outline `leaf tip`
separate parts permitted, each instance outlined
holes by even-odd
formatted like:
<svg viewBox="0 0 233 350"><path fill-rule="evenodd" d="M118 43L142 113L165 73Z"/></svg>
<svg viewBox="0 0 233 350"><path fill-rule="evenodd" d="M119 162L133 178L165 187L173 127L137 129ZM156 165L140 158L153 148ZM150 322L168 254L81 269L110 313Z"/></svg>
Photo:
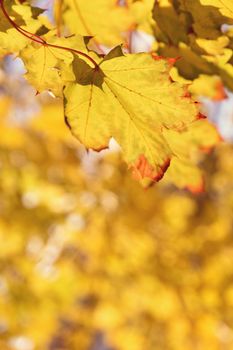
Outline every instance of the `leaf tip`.
<svg viewBox="0 0 233 350"><path fill-rule="evenodd" d="M159 169L155 169L148 161L146 157L142 154L141 154L136 161L135 164L131 165L133 178L140 181L146 178L147 178L153 181L153 182L157 182L162 179L164 175L170 164L170 158L167 158L161 166L159 166Z"/></svg>
<svg viewBox="0 0 233 350"><path fill-rule="evenodd" d="M228 97L225 91L223 83L220 81L218 81L216 85L216 92L213 98L214 101L221 101L227 98Z"/></svg>

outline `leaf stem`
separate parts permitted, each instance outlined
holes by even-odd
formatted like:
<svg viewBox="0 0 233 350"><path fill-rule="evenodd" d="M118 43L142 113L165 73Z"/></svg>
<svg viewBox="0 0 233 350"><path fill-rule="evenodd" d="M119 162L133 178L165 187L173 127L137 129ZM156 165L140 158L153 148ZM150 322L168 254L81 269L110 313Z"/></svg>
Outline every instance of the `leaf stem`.
<svg viewBox="0 0 233 350"><path fill-rule="evenodd" d="M95 60L92 57L85 53L81 51L67 47L58 45L51 44L39 36L28 31L22 28L15 23L10 17L4 6L4 0L0 0L0 7L4 15L9 22L18 32L31 40L40 44L44 46L61 49L64 50L71 52L84 57L87 59L94 65L95 69L99 69L99 66Z"/></svg>

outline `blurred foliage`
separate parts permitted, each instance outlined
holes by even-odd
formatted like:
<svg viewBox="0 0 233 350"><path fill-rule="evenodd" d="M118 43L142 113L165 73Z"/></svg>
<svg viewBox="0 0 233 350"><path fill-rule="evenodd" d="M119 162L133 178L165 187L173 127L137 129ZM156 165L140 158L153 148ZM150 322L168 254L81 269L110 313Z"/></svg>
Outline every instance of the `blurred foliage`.
<svg viewBox="0 0 233 350"><path fill-rule="evenodd" d="M6 350L29 350L33 349L66 350L82 350L201 349L233 349L233 272L232 265L233 243L232 235L233 219L233 157L232 146L223 143L208 159L201 158L202 166L206 173L206 192L196 196L165 183L156 185L153 189L144 190L128 176L126 167L121 164L119 152L91 153L87 157L84 150L68 134L60 116L61 105L53 102L45 104L35 118L18 126L4 117L10 107L9 100L1 99L1 125L3 137L0 142L0 184L1 188L0 209L0 235L2 243L0 247L0 348ZM43 127L49 115L51 127Z"/></svg>
<svg viewBox="0 0 233 350"><path fill-rule="evenodd" d="M62 102L44 93L37 95L14 70L7 57L0 62L5 71L0 70L0 123L1 127L0 152L0 350L233 350L233 344L233 159L233 145L222 142L207 158L206 153L216 142L216 131L208 132L202 119L190 128L192 132L180 135L174 143L186 156L187 144L191 145L193 162L202 168L206 191L198 194L177 188L169 182L169 177L176 177L176 185L183 187L182 178L187 178L192 185L190 189L197 193L198 186L189 179L186 172L181 178L179 165L176 174L167 173L162 183L145 190L129 175L117 149L98 153L86 151L69 133L63 119ZM155 36L149 50L153 48L159 54L183 57L175 62L172 79L194 84L188 88L197 97L204 96L218 102L227 97L223 83L232 90L232 4L230 0L170 1L128 0L125 9L111 8L115 1L99 0L104 6L104 18L99 7L97 16L87 1L79 0L89 17L89 28L83 28L85 36L97 31L91 48L104 49L97 40L108 46L114 45L122 38L129 51L134 51L132 36L142 31ZM0 16L1 56L26 49L27 55L26 67L33 70L35 61L40 63L40 69L44 71L41 49L33 56L27 46L28 42ZM26 1L5 1L8 11L18 24L41 35L55 27L43 13L36 21L34 17L35 8L30 8ZM57 31L68 35L76 33L77 8L71 0L55 1ZM52 87L62 91L56 58L50 50L53 72ZM202 174L193 168L188 173L203 182ZM98 19L105 21L107 29L95 24ZM64 7L64 22L61 17L62 2ZM220 26L227 25L225 32ZM49 76L43 73L44 80Z"/></svg>
<svg viewBox="0 0 233 350"><path fill-rule="evenodd" d="M177 61L176 65L181 76L187 79L193 80L203 75L202 79L208 83L208 75L216 75L220 76L225 86L232 90L233 89L232 80L233 73L232 58L232 36L233 14L233 2L230 0L196 0L192 1L184 0L159 0L154 3L153 13L154 25L153 27L155 36L158 41L158 52L162 55L172 57L181 57L182 59Z"/></svg>

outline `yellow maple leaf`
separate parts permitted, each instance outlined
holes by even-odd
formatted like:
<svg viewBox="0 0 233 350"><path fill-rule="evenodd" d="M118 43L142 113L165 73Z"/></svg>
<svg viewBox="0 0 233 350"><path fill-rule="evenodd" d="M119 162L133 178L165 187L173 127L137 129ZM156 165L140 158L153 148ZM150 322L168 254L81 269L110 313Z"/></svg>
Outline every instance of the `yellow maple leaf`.
<svg viewBox="0 0 233 350"><path fill-rule="evenodd" d="M218 1L211 0L195 1L181 0L178 2L173 2L166 0L162 0L154 4L153 17L156 22L155 27L155 35L158 41L158 53L163 56L176 57L182 58L176 62L176 66L183 77L192 80L202 74L215 75L219 75L224 83L228 88L233 89L232 78L232 66L231 62L232 54L232 46L230 30L225 30L223 36L222 27L223 24L232 24L233 20L230 16L231 5L226 1ZM222 11L222 9L228 9L228 11Z"/></svg>
<svg viewBox="0 0 233 350"><path fill-rule="evenodd" d="M195 193L204 192L204 185L203 172L197 167L198 157L199 159L202 152L207 153L220 141L220 137L215 127L205 119L200 119L191 124L188 130L180 134L173 130L165 130L166 137L174 155L172 162L165 176L165 180L171 182L180 188L187 188Z"/></svg>
<svg viewBox="0 0 233 350"><path fill-rule="evenodd" d="M123 42L122 35L130 29L132 25L133 19L127 7L125 6L119 6L115 0L95 0L91 1L81 0L64 0L64 8L62 15L64 22L72 34L76 33L86 36L93 36L97 42L111 47L120 43Z"/></svg>
<svg viewBox="0 0 233 350"><path fill-rule="evenodd" d="M0 49L0 55L3 55L11 53L15 53L19 51L25 47L28 43L30 37L26 37L19 32L16 28L12 27L12 25L0 9L1 13L0 20L0 40L1 44ZM22 30L25 30L33 33L37 31L41 26L41 21L37 20L32 17L32 9L27 5L16 5L11 0L11 5L8 3L6 6L7 12L13 19Z"/></svg>
<svg viewBox="0 0 233 350"><path fill-rule="evenodd" d="M159 58L155 59L149 54L137 54L124 56L119 46L110 52L102 61L97 68L92 68L80 59L76 59L73 64L76 82L69 85L65 90L65 114L73 134L88 148L99 150L108 147L109 140L112 136L122 148L124 158L136 177L142 181L144 178L158 180L162 177L169 164L172 152L163 134L163 129L172 129L180 131L197 117L198 108L194 101L185 96L185 88L181 83L171 81L169 73L171 63L167 60Z"/></svg>
<svg viewBox="0 0 233 350"><path fill-rule="evenodd" d="M215 40L205 40L207 39L197 38L196 40L196 44L206 52L207 54L212 55L221 55L224 53L224 49L228 46L229 42L229 40L227 36L220 36Z"/></svg>
<svg viewBox="0 0 233 350"><path fill-rule="evenodd" d="M198 96L202 96L207 97L215 101L219 101L226 98L227 97L226 93L224 89L224 85L219 77L215 75L211 76L205 75L200 75L200 76L192 82L194 83L190 85L189 90L192 94L198 97Z"/></svg>
<svg viewBox="0 0 233 350"><path fill-rule="evenodd" d="M59 46L70 48L80 49L83 53L87 51L83 37L79 36L75 36L70 38L57 38L53 32L50 32L43 37L50 44L57 46L58 47L53 47L34 42L30 43L20 52L20 56L23 60L27 71L26 76L27 80L40 92L46 90L50 90L57 96L61 95L64 84L68 81L72 81L74 78L71 68L71 64L73 60L73 54L68 50L59 49Z"/></svg>

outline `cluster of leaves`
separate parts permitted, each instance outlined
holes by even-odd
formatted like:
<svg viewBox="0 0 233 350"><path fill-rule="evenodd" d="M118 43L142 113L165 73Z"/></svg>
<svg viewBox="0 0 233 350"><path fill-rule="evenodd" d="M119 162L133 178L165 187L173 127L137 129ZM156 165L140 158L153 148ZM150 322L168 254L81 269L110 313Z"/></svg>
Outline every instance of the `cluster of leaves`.
<svg viewBox="0 0 233 350"><path fill-rule="evenodd" d="M233 65L232 67L233 59L232 53L233 43L233 34L231 25L233 25L233 5L232 1L225 0L221 1L216 0L200 0L194 1L180 0L176 1L162 0L156 2L153 11L153 16L156 22L154 29L159 42L158 45L158 50L161 54L173 57L182 56L182 62L177 62L177 66L181 75L187 79L193 80L200 75L215 75L220 76L223 82L229 89L233 90Z"/></svg>
<svg viewBox="0 0 233 350"><path fill-rule="evenodd" d="M226 33L222 33L221 24L229 25L233 22L231 1L173 1L165 0L159 1L145 0L135 1L95 0L90 3L85 0L57 0L52 7L56 24L51 23L43 12L33 6L33 2L12 0L7 1L1 0L0 38L1 42L0 55L14 53L22 59L27 72L25 76L39 93L49 89L55 96L64 98L65 119L75 137L88 149L101 150L107 147L112 136L121 147L124 159L136 178L145 186L161 179L167 170L167 177L176 185L199 192L203 187L202 175L195 163L196 153L202 149L208 150L220 141L215 128L206 121L201 121L200 106L195 101L197 95L205 94L217 99L225 98L222 81L231 89L232 66L231 60L232 31L229 26ZM156 41L153 48L153 53L132 53L132 36L139 31L155 35ZM114 47L107 55L103 55L104 49ZM189 86L190 80L194 80L193 86Z"/></svg>
<svg viewBox="0 0 233 350"><path fill-rule="evenodd" d="M232 146L222 143L211 155L205 156L219 140L218 132L199 112L200 105L194 101L200 94L216 101L225 98L223 83L232 90L232 36L233 9L231 0L162 0L158 1L148 0L55 0L52 7L55 23L34 5L34 1L0 0L0 66L10 53L20 57L26 70L25 78L39 93L32 102L38 106L37 115L27 120L12 117L12 110L25 110L24 82L15 80L0 70L0 92L7 96L0 98L0 191L0 347L5 350L142 350L166 349L173 350L233 349L233 276L232 265L233 243L232 235L233 219L233 157ZM163 177L163 181L147 192L131 180L118 152L90 152L87 156L84 149L70 134L64 122L63 107L70 130L86 148L97 150L107 147L112 136L120 145L123 157L136 178L146 186ZM133 37L142 32L156 38L151 48L152 53L134 54ZM203 176L196 164L200 164L206 174L206 192L196 196L180 188L188 188L195 193L203 190ZM44 90L49 90L56 98L45 97ZM26 90L26 101L30 110L30 95ZM107 55L102 54L112 48Z"/></svg>
<svg viewBox="0 0 233 350"><path fill-rule="evenodd" d="M0 178L1 197L0 202L0 237L2 242L0 250L0 348L8 350L29 349L67 350L108 349L124 350L159 349L231 349L233 345L232 328L233 287L232 257L233 249L232 230L233 190L232 177L233 171L232 146L222 144L214 154L206 159L204 168L207 173L207 192L197 197L163 182L146 192L131 180L117 153L108 154L104 162L100 155L90 169L86 168L83 150L68 133L62 121L62 107L60 103L45 105L36 118L30 120L24 127L13 125L4 117L12 102L8 99L1 99Z"/></svg>

